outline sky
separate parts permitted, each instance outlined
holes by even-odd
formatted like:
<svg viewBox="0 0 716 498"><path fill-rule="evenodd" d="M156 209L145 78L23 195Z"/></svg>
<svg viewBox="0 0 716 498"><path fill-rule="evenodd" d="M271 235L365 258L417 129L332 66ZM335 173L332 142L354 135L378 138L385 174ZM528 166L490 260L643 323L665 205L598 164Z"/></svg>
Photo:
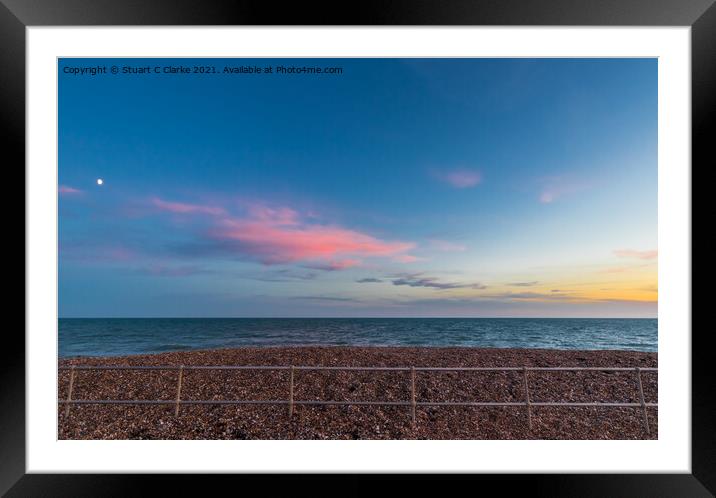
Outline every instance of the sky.
<svg viewBox="0 0 716 498"><path fill-rule="evenodd" d="M606 59L61 59L58 64L59 133L58 138L59 317L657 317L657 59ZM332 73L277 73L276 67L341 67ZM166 66L212 66L217 73L163 73ZM273 67L272 73L223 73L224 67ZM120 74L80 74L73 69L118 66ZM121 73L123 67L150 67L150 73Z"/></svg>

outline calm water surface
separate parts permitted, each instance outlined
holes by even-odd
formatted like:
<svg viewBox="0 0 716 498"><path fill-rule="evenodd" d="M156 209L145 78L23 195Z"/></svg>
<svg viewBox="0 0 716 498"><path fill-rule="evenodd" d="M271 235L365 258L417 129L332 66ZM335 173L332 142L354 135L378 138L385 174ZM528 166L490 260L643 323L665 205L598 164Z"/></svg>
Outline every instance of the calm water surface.
<svg viewBox="0 0 716 498"><path fill-rule="evenodd" d="M105 356L154 353L172 351L250 346L334 345L373 346L459 346L517 348L606 349L657 351L657 319L459 319L423 318L401 319L392 318L357 319L351 318L329 319L262 319L240 318L196 319L73 319L59 319L59 353L61 357L80 356Z"/></svg>

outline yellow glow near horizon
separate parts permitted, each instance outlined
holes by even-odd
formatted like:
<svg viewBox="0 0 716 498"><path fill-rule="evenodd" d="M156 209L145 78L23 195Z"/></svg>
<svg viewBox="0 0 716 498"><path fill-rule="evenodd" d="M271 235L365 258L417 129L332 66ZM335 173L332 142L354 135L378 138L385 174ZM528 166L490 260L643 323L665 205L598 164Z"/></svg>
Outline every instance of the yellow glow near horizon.
<svg viewBox="0 0 716 498"><path fill-rule="evenodd" d="M542 275L530 272L526 278L513 275L509 278L504 278L502 282L485 282L486 289L461 288L448 291L452 297L463 298L484 298L539 302L569 302L578 303L602 301L626 301L652 303L658 302L658 284L657 263L621 267L611 266L600 266L584 272L579 272L574 268L550 271ZM511 283L507 282L525 282L522 284ZM448 295L447 290L442 296Z"/></svg>

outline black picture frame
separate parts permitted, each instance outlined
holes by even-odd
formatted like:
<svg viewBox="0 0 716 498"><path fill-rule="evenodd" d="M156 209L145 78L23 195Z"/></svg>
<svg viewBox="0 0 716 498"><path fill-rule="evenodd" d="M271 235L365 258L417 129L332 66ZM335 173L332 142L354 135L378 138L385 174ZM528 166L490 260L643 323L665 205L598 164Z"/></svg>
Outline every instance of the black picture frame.
<svg viewBox="0 0 716 498"><path fill-rule="evenodd" d="M705 169L714 164L709 130L714 128L716 104L716 7L713 0L503 0L417 0L365 1L358 3L321 2L277 4L271 1L167 0L123 1L99 0L0 0L0 119L5 145L3 152L5 170L19 171L25 159L25 29L30 26L183 25L466 25L691 26L692 48L692 169ZM713 406L713 377L708 328L692 332L692 474L596 475L554 475L484 476L484 480L499 480L500 490L510 491L528 489L531 494L557 496L711 496L716 492L716 427ZM174 476L170 479L145 475L53 475L25 474L25 342L18 328L5 330L3 360L0 364L0 493L10 496L115 496L133 494L160 480L164 490L168 495L172 486L188 492L186 476Z"/></svg>

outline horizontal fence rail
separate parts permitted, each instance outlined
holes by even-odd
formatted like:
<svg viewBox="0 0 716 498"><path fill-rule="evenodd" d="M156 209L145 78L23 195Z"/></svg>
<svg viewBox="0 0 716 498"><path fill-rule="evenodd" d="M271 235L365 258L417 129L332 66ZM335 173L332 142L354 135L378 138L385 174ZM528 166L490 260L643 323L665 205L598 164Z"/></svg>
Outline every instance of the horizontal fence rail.
<svg viewBox="0 0 716 498"><path fill-rule="evenodd" d="M227 365L222 366L186 365L172 366L88 365L60 366L61 371L70 371L69 385L66 399L59 399L58 403L65 406L65 415L69 416L71 405L166 405L175 407L175 415L179 416L179 408L183 405L289 405L289 416L293 416L294 406L410 406L412 422L416 423L416 407L526 407L528 427L532 429L532 407L624 407L641 408L644 428L650 434L647 408L657 408L659 403L645 402L642 381L642 372L656 372L659 368L651 367L455 367L367 367L343 366ZM294 400L294 375L295 371L375 371L410 372L410 383L411 399L404 401L372 401ZM530 397L528 372L541 372L572 371L634 372L639 402L569 402L547 401L539 402L531 401ZM500 402L475 401L471 402L429 401L416 401L416 372L465 372L522 372L524 387L524 401ZM267 400L181 400L182 384L186 372L192 370L259 370L290 371L290 379L287 399ZM75 382L76 372L82 370L109 371L135 370L178 371L176 399L155 400L73 399L72 394Z"/></svg>

